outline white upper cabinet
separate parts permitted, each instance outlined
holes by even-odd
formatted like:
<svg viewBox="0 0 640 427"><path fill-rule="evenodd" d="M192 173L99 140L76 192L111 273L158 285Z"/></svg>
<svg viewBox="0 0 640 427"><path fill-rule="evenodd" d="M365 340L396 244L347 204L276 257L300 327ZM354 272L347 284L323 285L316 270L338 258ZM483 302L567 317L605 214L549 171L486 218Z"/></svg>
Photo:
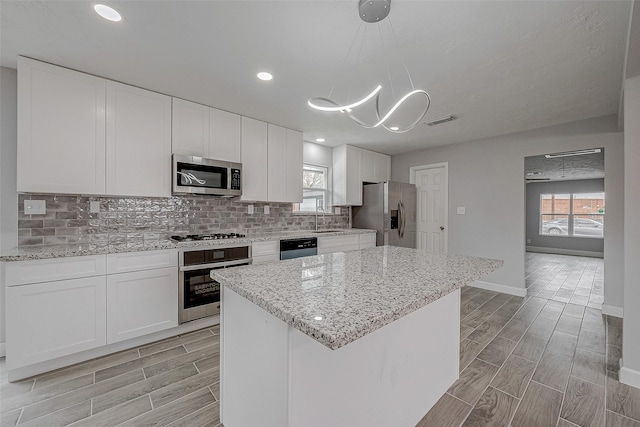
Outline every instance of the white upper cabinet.
<svg viewBox="0 0 640 427"><path fill-rule="evenodd" d="M298 131L287 129L286 176L287 197L286 202L299 203L303 202L303 185L302 181L303 171L303 133Z"/></svg>
<svg viewBox="0 0 640 427"><path fill-rule="evenodd" d="M210 133L210 107L177 98L173 98L172 123L172 153L189 156L207 157L209 147Z"/></svg>
<svg viewBox="0 0 640 427"><path fill-rule="evenodd" d="M269 124L268 127L268 154L267 158L268 182L268 186L267 201L272 202L292 202L290 203L302 202L302 133L300 132Z"/></svg>
<svg viewBox="0 0 640 427"><path fill-rule="evenodd" d="M111 81L107 81L107 179L106 194L114 195L160 197L169 197L171 193L171 161L171 98L168 96Z"/></svg>
<svg viewBox="0 0 640 427"><path fill-rule="evenodd" d="M367 182L376 183L390 180L391 157L390 156L346 145L333 148L333 177L334 205L362 206L362 188L363 182Z"/></svg>
<svg viewBox="0 0 640 427"><path fill-rule="evenodd" d="M25 58L18 57L18 133L17 156L17 191L22 192L65 193L78 194L105 194L105 102L106 80L60 67Z"/></svg>
<svg viewBox="0 0 640 427"><path fill-rule="evenodd" d="M362 182L371 182L376 183L390 180L390 164L391 160L390 156L362 149Z"/></svg>
<svg viewBox="0 0 640 427"><path fill-rule="evenodd" d="M375 182L382 182L391 180L391 156L386 155L377 153L374 153L374 176Z"/></svg>
<svg viewBox="0 0 640 427"><path fill-rule="evenodd" d="M362 176L361 172L362 158L362 150L358 148L347 145L344 145L333 148L333 205L358 206L362 206Z"/></svg>
<svg viewBox="0 0 640 427"><path fill-rule="evenodd" d="M210 108L210 140L208 157L214 159L240 163L242 161L241 154L241 116L221 110Z"/></svg>
<svg viewBox="0 0 640 427"><path fill-rule="evenodd" d="M267 157L268 185L267 200L283 202L287 200L287 129L273 124L268 124L268 153Z"/></svg>
<svg viewBox="0 0 640 427"><path fill-rule="evenodd" d="M252 201L263 201L267 200L267 182L268 178L267 169L267 123L242 116L241 146L242 160L242 193L241 200Z"/></svg>

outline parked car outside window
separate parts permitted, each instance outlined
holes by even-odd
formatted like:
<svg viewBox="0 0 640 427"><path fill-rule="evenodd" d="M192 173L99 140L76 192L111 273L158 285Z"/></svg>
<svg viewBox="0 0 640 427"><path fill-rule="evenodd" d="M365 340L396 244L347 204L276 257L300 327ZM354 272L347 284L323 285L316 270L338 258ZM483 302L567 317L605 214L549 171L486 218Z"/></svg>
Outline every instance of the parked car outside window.
<svg viewBox="0 0 640 427"><path fill-rule="evenodd" d="M603 224L600 222L592 219L580 218L574 218L573 236L582 237L603 237ZM566 218L554 220L543 221L542 228L542 234L546 234L558 236L568 236L568 219Z"/></svg>

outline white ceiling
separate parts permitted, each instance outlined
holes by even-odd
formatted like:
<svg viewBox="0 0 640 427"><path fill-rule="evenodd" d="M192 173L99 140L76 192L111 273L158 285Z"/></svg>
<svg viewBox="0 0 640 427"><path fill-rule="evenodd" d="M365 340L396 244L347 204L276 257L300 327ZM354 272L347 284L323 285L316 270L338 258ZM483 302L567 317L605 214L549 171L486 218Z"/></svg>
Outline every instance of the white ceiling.
<svg viewBox="0 0 640 427"><path fill-rule="evenodd" d="M629 1L424 1L392 0L390 18L397 36L399 50L394 49L389 36L381 43L375 24L369 24L359 64L342 65L361 22L357 15L357 0L282 1L107 1L124 15L126 21L112 24L93 13L91 1L1 1L1 65L15 69L17 55L23 55L194 101L302 131L307 141L324 136L327 145L351 144L389 154L478 139L614 113L618 111L630 7ZM410 87L400 65L403 57L416 87L427 90L433 100L425 121L451 114L459 120L433 127L421 125L406 134L392 134L381 129L366 130L338 113L323 113L309 109L305 102L312 96L327 96L335 84L334 98L344 102L350 88L354 97L366 93L383 80L388 68L393 73L396 96ZM276 78L267 84L257 80L254 75L261 70L271 71ZM382 109L393 100L385 86ZM381 30L387 35L389 24L386 19Z"/></svg>

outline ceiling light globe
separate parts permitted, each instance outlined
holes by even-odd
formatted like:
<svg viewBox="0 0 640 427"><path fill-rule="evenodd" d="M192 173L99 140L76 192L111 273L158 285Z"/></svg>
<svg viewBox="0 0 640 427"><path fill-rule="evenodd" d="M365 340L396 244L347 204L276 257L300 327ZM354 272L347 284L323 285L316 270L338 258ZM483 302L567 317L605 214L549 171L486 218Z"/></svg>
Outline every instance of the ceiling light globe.
<svg viewBox="0 0 640 427"><path fill-rule="evenodd" d="M109 6L102 4L95 4L93 7L95 12L103 18L110 21L115 22L121 22L122 18L121 14L116 10Z"/></svg>
<svg viewBox="0 0 640 427"><path fill-rule="evenodd" d="M269 81L273 79L273 75L267 72L259 72L258 74L257 72L257 77L261 80L265 81Z"/></svg>
<svg viewBox="0 0 640 427"><path fill-rule="evenodd" d="M318 138L317 137L316 142L325 142L325 138Z"/></svg>

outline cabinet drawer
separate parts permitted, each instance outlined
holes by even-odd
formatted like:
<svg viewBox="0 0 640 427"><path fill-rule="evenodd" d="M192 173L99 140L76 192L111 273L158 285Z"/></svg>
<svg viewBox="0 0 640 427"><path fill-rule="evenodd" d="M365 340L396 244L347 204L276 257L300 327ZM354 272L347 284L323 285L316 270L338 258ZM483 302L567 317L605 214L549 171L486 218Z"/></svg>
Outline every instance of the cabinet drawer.
<svg viewBox="0 0 640 427"><path fill-rule="evenodd" d="M252 244L252 257L254 258L267 255L272 255L277 254L279 260L280 244L279 239L274 241L256 242Z"/></svg>
<svg viewBox="0 0 640 427"><path fill-rule="evenodd" d="M365 234L360 234L359 239L359 248L362 249L366 248L375 247L376 245L376 233L367 233Z"/></svg>
<svg viewBox="0 0 640 427"><path fill-rule="evenodd" d="M149 251L112 254L107 255L107 273L109 274L148 270L153 269L171 267L178 267L178 255L176 250L160 250L158 251Z"/></svg>
<svg viewBox="0 0 640 427"><path fill-rule="evenodd" d="M265 263L266 262L279 261L280 259L280 255L278 254L272 254L270 255L265 255L253 256L252 259L252 264L256 265L257 264Z"/></svg>
<svg viewBox="0 0 640 427"><path fill-rule="evenodd" d="M6 286L10 286L53 281L104 275L106 272L106 255L92 255L88 256L71 257L48 259L23 261L9 262L5 263L4 272L4 278Z"/></svg>
<svg viewBox="0 0 640 427"><path fill-rule="evenodd" d="M359 247L359 235L349 235L347 236L340 236L322 237L318 238L318 251L320 254L327 253L342 251L346 251L357 250Z"/></svg>

